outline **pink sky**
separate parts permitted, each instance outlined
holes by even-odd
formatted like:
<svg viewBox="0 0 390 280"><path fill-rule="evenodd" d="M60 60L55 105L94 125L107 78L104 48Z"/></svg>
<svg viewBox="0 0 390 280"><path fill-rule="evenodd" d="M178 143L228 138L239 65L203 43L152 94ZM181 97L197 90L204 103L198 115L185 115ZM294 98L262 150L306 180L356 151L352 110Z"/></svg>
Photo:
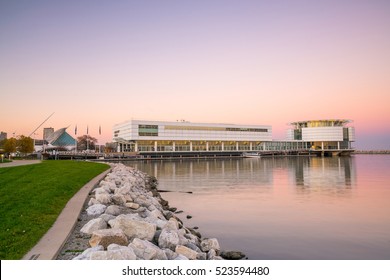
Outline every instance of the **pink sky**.
<svg viewBox="0 0 390 280"><path fill-rule="evenodd" d="M1 1L0 9L0 131L18 135L28 135L51 113L56 112L44 126L58 128L70 126L68 132L74 136L74 125L78 125L78 134L85 133L88 125L90 134L98 138L100 143L111 142L113 125L132 118L139 119L174 121L180 119L195 122L207 122L272 125L275 139L284 138L287 123L300 120L330 118L345 118L354 120L357 138L356 147L363 149L390 149L390 1L265 1L122 1L118 3L110 1L37 1ZM35 138L42 138L42 126ZM99 124L102 128L102 136L98 134Z"/></svg>

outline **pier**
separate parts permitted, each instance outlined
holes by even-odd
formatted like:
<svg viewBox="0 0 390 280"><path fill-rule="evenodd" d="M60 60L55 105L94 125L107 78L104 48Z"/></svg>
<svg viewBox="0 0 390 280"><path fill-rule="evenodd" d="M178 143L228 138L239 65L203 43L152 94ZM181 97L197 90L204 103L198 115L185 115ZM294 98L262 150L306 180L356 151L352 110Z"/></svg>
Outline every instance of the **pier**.
<svg viewBox="0 0 390 280"><path fill-rule="evenodd" d="M256 153L261 157L286 156L316 156L320 157L339 156L348 156L355 151L352 149L325 149L321 150L309 149L294 149L290 150L286 149L278 149L280 150L240 151L164 151L126 152L105 153L93 152L59 152L51 154L46 154L44 158L51 159L61 159L84 160L116 161L142 160L161 159L189 159L212 158L222 158L243 157L246 152Z"/></svg>

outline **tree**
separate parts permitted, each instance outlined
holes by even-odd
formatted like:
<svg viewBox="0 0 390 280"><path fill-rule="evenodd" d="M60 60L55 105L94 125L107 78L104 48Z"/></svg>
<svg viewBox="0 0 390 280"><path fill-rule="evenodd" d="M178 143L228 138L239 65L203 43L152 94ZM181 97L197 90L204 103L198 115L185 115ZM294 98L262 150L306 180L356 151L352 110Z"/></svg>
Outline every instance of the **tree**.
<svg viewBox="0 0 390 280"><path fill-rule="evenodd" d="M87 149L91 150L95 150L95 147L98 141L97 139L89 135L84 135L77 138L77 149L80 150L87 150Z"/></svg>
<svg viewBox="0 0 390 280"><path fill-rule="evenodd" d="M17 141L16 139L12 137L13 138L6 139L3 148L4 146L4 152L7 153L15 153L17 149Z"/></svg>
<svg viewBox="0 0 390 280"><path fill-rule="evenodd" d="M23 135L22 135L18 138L17 143L17 149L20 153L25 154L32 153L34 150L34 141L31 137L27 137Z"/></svg>

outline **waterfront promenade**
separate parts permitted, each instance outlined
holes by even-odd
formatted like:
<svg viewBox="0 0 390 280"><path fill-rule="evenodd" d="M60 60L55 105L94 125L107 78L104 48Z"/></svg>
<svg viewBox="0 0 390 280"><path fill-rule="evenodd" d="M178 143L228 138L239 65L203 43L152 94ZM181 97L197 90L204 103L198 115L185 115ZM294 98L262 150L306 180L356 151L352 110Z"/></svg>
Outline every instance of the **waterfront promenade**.
<svg viewBox="0 0 390 280"><path fill-rule="evenodd" d="M14 161L6 163L2 163L0 164L0 168L8 167L12 167L26 165L41 163L41 160L14 160Z"/></svg>

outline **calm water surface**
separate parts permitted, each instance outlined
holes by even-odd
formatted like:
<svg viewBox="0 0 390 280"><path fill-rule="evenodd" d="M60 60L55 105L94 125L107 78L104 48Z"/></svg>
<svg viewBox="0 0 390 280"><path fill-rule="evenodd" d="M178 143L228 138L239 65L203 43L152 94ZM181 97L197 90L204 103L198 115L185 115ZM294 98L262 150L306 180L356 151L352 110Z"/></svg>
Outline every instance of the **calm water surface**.
<svg viewBox="0 0 390 280"><path fill-rule="evenodd" d="M357 155L350 157L334 157L330 158L300 157L248 159L136 162L128 164L158 178L160 189L174 191L162 194L172 205L185 212L178 215L189 226L198 226L203 236L218 238L222 249L243 251L251 259L390 259L390 155ZM185 219L187 214L194 216L189 220ZM192 191L193 194L181 193Z"/></svg>

